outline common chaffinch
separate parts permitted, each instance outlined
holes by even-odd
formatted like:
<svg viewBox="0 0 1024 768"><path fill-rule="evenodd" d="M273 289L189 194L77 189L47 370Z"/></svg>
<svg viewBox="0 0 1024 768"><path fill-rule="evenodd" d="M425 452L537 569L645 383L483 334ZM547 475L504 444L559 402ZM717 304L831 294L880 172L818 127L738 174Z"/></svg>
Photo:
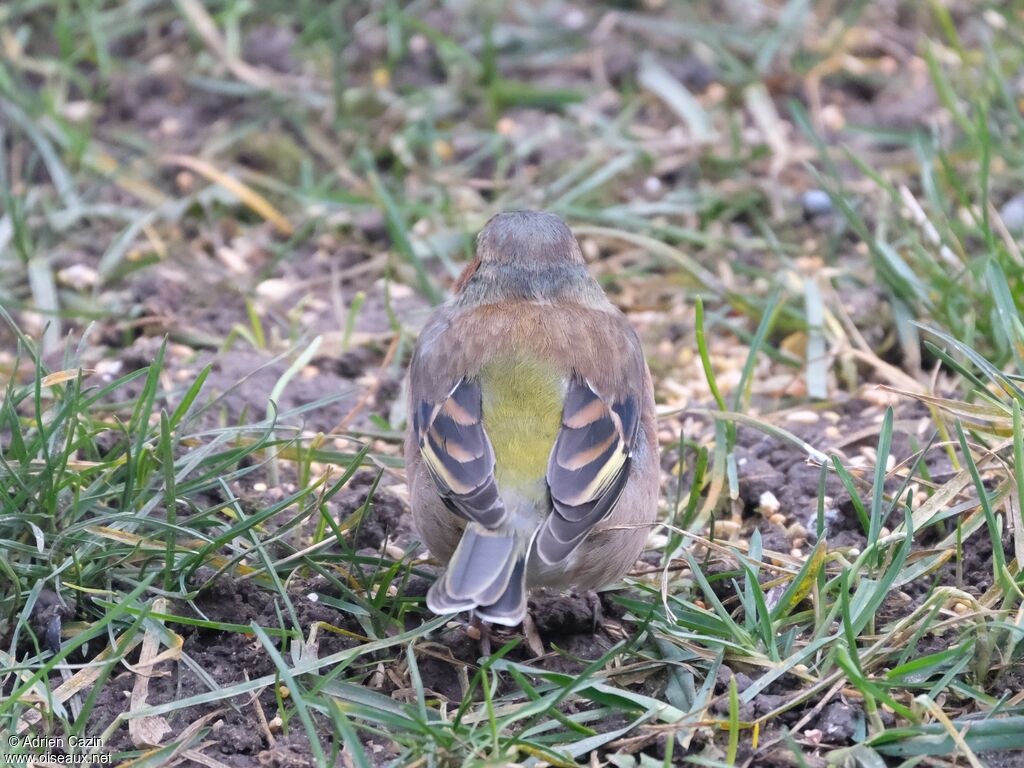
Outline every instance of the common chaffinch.
<svg viewBox="0 0 1024 768"><path fill-rule="evenodd" d="M447 567L428 591L427 606L437 615L472 610L481 620L514 627L525 619L528 592L537 588L592 590L615 582L636 562L656 514L659 474L652 381L637 334L588 272L579 245L562 218L549 213L522 211L494 216L478 236L476 256L455 284L452 297L432 314L420 336L410 364L410 419L405 448L412 514L423 543Z"/></svg>

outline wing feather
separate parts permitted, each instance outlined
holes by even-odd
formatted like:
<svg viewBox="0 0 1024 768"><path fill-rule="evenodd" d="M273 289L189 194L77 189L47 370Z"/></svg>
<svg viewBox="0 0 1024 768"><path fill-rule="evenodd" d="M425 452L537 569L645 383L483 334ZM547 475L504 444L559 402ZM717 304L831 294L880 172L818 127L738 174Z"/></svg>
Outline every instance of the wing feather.
<svg viewBox="0 0 1024 768"><path fill-rule="evenodd" d="M424 401L415 405L414 426L424 462L445 502L452 511L465 519L494 530L507 517L494 478L495 459L493 449L482 422L482 398L479 382L463 379L452 390L444 401L433 405Z"/></svg>
<svg viewBox="0 0 1024 768"><path fill-rule="evenodd" d="M638 399L631 394L617 401L606 401L584 380L575 377L570 383L565 401L561 426L549 460L547 479L553 508L536 539L536 552L546 564L556 564L569 556L591 529L612 511L629 477L630 453L639 429Z"/></svg>

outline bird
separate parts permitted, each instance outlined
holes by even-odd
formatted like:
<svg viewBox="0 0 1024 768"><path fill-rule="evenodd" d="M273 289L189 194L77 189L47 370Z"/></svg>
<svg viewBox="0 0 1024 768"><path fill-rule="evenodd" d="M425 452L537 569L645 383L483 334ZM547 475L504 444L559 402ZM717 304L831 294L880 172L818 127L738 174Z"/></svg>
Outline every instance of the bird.
<svg viewBox="0 0 1024 768"><path fill-rule="evenodd" d="M513 211L496 214L478 234L475 256L454 284L451 296L433 312L420 333L408 367L409 414L405 453L410 505L415 527L431 555L446 566L427 592L427 607L438 616L471 611L476 620L514 628L527 618L528 595L537 589L593 591L616 582L636 563L656 516L660 477L653 384L638 334L588 271L579 243L562 217L544 211Z"/></svg>

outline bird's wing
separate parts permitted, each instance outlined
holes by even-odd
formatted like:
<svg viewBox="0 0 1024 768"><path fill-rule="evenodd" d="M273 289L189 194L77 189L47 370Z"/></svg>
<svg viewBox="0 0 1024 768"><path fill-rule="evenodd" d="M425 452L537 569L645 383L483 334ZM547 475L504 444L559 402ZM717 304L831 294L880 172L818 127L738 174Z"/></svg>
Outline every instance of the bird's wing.
<svg viewBox="0 0 1024 768"><path fill-rule="evenodd" d="M440 403L431 403L423 399L414 402L413 424L421 455L445 503L456 514L491 530L505 520L505 509L500 498L494 476L495 459L493 449L482 422L482 398L479 382L462 378Z"/></svg>
<svg viewBox="0 0 1024 768"><path fill-rule="evenodd" d="M570 382L564 405L561 427L551 453L546 476L553 507L536 539L536 552L546 564L563 562L597 523L606 518L615 506L629 476L631 451L640 427L640 399L637 393L628 392L617 398L602 398L585 379L577 377Z"/></svg>

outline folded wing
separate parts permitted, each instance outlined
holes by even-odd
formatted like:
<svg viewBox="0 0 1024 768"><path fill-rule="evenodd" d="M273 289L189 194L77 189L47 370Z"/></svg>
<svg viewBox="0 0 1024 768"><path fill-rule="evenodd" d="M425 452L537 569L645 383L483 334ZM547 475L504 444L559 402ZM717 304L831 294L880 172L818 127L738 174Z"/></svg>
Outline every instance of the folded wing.
<svg viewBox="0 0 1024 768"><path fill-rule="evenodd" d="M550 457L547 472L547 480L553 506L535 541L536 553L546 564L563 562L582 541L592 528L612 511L629 477L630 453L639 429L639 404L636 396L628 395L618 400L604 400L585 380L577 378L570 382L564 406L562 424Z"/></svg>
<svg viewBox="0 0 1024 768"><path fill-rule="evenodd" d="M506 512L500 498L494 476L495 459L492 446L482 424L482 398L479 382L462 379L443 402L434 404L424 401L415 404L414 426L423 459L446 505L458 516L493 530L505 520Z"/></svg>

